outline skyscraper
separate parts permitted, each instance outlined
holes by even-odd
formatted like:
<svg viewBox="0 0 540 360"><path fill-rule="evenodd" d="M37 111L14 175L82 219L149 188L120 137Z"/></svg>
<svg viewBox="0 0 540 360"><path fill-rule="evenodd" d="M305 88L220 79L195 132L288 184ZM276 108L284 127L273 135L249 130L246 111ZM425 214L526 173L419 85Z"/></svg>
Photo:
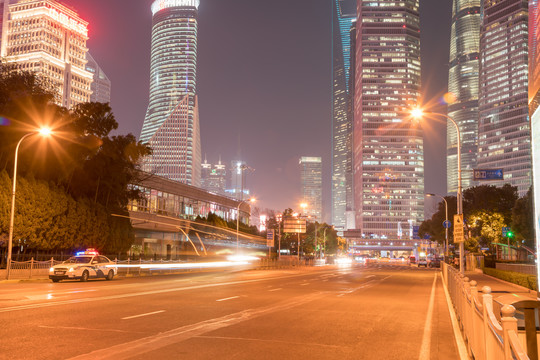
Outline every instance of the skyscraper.
<svg viewBox="0 0 540 360"><path fill-rule="evenodd" d="M111 99L111 82L105 73L89 52L85 55L87 59L86 70L94 75L92 84L91 86L92 94L90 97L90 102L110 103Z"/></svg>
<svg viewBox="0 0 540 360"><path fill-rule="evenodd" d="M350 96L352 89L349 82L351 71L351 46L350 31L351 27L356 20L356 0L333 0L333 90L333 137L332 172L332 223L339 231L346 228L347 195L351 192L351 169L352 145L350 140L352 128L352 120L353 116ZM353 202L351 198L349 194L349 203Z"/></svg>
<svg viewBox="0 0 540 360"><path fill-rule="evenodd" d="M250 191L247 187L247 176L253 169L247 165L245 161L235 160L231 161L230 170L230 174L228 186L226 190L228 196L232 197L238 200L244 200L249 198Z"/></svg>
<svg viewBox="0 0 540 360"><path fill-rule="evenodd" d="M524 196L531 184L531 143L528 104L528 0L484 0L482 11L482 22L480 46L481 52L480 89L479 107L480 111L479 120L478 169L495 169L502 168L504 172L504 182L518 187L519 194Z"/></svg>
<svg viewBox="0 0 540 360"><path fill-rule="evenodd" d="M356 226L366 237L377 238L411 237L413 226L423 221L424 189L424 167L423 130L408 119L408 110L417 103L420 95L420 47L419 0L380 0L376 1L358 1L358 11L356 53L356 69L354 133L354 188L356 219Z"/></svg>
<svg viewBox="0 0 540 360"><path fill-rule="evenodd" d="M56 102L60 105L69 108L77 104L90 101L92 74L85 69L87 48L85 43L88 39L88 22L84 21L76 12L54 0L21 0L9 3L4 0L3 5L9 4L9 16L4 12L2 27L1 55L7 63L13 64L19 69L36 73L38 77L45 79L58 92Z"/></svg>
<svg viewBox="0 0 540 360"><path fill-rule="evenodd" d="M149 143L153 150L153 154L145 159L143 168L147 171L174 180L196 186L200 186L201 162L200 135L196 89L197 41L198 24L197 20L199 0L155 0L151 6L153 17L149 104L140 137L141 142Z"/></svg>
<svg viewBox="0 0 540 360"><path fill-rule="evenodd" d="M299 161L301 173L301 186L302 200L307 206L304 213L320 223L322 220L322 161L321 157L301 157L300 161Z"/></svg>
<svg viewBox="0 0 540 360"><path fill-rule="evenodd" d="M479 47L481 22L480 13L481 0L454 0L453 5L450 49L449 78L449 91L453 96L455 101L448 105L448 115L458 124L461 134L461 150L462 156L461 160L462 174L462 182L463 190L473 186L473 169L475 169L478 149L478 109L480 52ZM456 175L458 171L457 156L457 146L458 142L456 129L452 123L448 121L447 130L447 193L457 193L458 184Z"/></svg>
<svg viewBox="0 0 540 360"><path fill-rule="evenodd" d="M210 192L220 195L225 195L226 185L227 172L225 164L221 164L221 159L217 164L213 165L207 162L206 158L204 162L201 165L201 188Z"/></svg>

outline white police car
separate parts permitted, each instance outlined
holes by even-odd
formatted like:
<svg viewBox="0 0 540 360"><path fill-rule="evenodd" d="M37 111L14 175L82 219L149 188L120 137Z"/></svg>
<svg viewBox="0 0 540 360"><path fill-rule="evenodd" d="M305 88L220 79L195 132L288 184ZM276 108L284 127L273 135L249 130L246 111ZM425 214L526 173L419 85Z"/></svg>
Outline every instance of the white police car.
<svg viewBox="0 0 540 360"><path fill-rule="evenodd" d="M93 249L88 249L87 251L79 253L60 264L54 266L49 269L49 278L54 282L58 282L61 280L69 280L80 279L80 281L84 282L91 278L104 278L107 280L112 280L117 273L117 268L114 263L106 257L101 255Z"/></svg>

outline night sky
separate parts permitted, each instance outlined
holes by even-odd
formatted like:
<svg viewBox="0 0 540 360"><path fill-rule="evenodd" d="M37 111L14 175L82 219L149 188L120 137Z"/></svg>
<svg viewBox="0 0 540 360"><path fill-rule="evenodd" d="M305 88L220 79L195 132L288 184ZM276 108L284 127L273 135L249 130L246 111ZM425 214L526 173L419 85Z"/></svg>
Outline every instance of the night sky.
<svg viewBox="0 0 540 360"><path fill-rule="evenodd" d="M235 159L243 159L256 170L248 177L247 186L259 200L258 207L279 210L298 207L300 200L300 187L298 161L301 156L322 156L324 165L324 205L327 222L330 218L331 138L332 129L331 118L331 13L333 0L201 0L199 13L198 74L197 84L203 157L213 164L219 157L228 164ZM60 0L76 9L80 16L90 22L88 48L112 82L112 107L119 125L119 134L132 133L139 136L148 103L152 15L150 9L153 0ZM421 0L423 93L426 100L435 101L446 91L448 74L448 53L452 0ZM444 194L446 190L445 125L432 122L425 127L425 191ZM431 212L434 205L428 198L425 211Z"/></svg>

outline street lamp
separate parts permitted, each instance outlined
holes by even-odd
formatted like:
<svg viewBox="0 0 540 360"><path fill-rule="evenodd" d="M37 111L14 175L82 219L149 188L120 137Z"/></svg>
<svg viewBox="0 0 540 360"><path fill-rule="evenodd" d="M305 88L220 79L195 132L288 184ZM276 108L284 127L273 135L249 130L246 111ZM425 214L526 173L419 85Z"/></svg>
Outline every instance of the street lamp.
<svg viewBox="0 0 540 360"><path fill-rule="evenodd" d="M425 115L440 116L450 120L455 127L457 134L457 139L458 173L457 207L457 215L463 215L462 200L462 181L461 158L461 135L459 127L453 118L445 114L429 112L429 113L424 112L421 108L414 108L410 113L413 118L420 119ZM464 247L464 243L460 241L459 245L460 257L460 272L464 273L463 261Z"/></svg>
<svg viewBox="0 0 540 360"><path fill-rule="evenodd" d="M7 266L7 279L9 280L11 268L13 235L14 225L15 202L16 194L16 183L18 160L18 154L19 148L22 142L27 138L31 136L39 134L44 137L48 137L52 134L52 130L48 128L42 128L38 130L27 134L22 137L19 141L16 147L14 165L13 176L12 195L12 199L10 217L9 234L8 243Z"/></svg>
<svg viewBox="0 0 540 360"><path fill-rule="evenodd" d="M442 199L444 201L445 205L445 219L447 223L448 221L448 205L447 201L443 196L435 194L429 193L425 195L429 197L438 197ZM445 259L447 258L448 254L448 226L447 228L445 223Z"/></svg>
<svg viewBox="0 0 540 360"><path fill-rule="evenodd" d="M240 201L237 207L237 219L236 238L236 252L238 256L239 254L239 225L240 211L240 207L243 203L252 202L252 203L256 201L256 199L252 198L248 200L244 200Z"/></svg>

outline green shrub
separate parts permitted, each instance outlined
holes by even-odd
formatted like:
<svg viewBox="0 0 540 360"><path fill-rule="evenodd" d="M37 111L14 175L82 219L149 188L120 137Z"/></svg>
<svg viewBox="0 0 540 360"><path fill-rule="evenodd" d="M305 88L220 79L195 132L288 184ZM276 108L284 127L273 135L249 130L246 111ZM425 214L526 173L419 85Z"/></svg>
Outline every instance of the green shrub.
<svg viewBox="0 0 540 360"><path fill-rule="evenodd" d="M531 275L509 271L505 271L491 268L484 268L483 270L485 274L498 278L502 280L516 284L527 288L532 290L537 291L537 276Z"/></svg>

